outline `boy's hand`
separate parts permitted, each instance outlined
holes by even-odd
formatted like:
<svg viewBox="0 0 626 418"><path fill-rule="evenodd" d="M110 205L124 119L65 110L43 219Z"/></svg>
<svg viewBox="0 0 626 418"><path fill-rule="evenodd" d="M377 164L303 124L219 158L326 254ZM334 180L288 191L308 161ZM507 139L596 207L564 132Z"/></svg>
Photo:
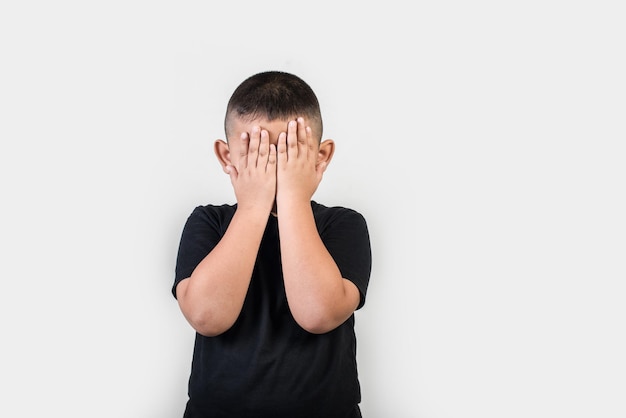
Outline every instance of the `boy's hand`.
<svg viewBox="0 0 626 418"><path fill-rule="evenodd" d="M281 133L278 138L277 149L277 202L288 200L292 202L309 202L321 181L323 173L326 167L326 163L317 164L318 145L313 137L311 128L304 125L304 119L300 117L295 121L289 121L287 133Z"/></svg>
<svg viewBox="0 0 626 418"><path fill-rule="evenodd" d="M276 147L269 142L269 132L255 125L250 133L243 133L240 138L241 146L236 166L227 166L226 169L230 176L239 208L244 209L255 209L264 208L269 212L272 207L276 193L276 164L277 158Z"/></svg>

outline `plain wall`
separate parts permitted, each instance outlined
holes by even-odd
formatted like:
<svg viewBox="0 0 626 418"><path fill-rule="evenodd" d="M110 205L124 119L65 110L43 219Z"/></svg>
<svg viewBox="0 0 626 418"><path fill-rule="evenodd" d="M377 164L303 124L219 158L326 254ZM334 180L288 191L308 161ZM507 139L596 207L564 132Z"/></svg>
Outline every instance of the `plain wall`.
<svg viewBox="0 0 626 418"><path fill-rule="evenodd" d="M11 417L172 418L182 416L194 336L170 292L178 243L185 220L196 205L234 202L234 194L213 153L213 140L223 137L223 114L231 92L246 76L272 68L302 76L318 93L325 122L325 137L336 140L337 151L314 198L323 204L351 206L368 220L373 250L373 267L367 303L356 315L364 418L626 417L626 304L625 139L626 79L624 15L617 1L465 2L292 2L271 0L266 2L136 1L82 2L4 2L0 7L0 150L2 277L0 382L2 386L1 416Z"/></svg>

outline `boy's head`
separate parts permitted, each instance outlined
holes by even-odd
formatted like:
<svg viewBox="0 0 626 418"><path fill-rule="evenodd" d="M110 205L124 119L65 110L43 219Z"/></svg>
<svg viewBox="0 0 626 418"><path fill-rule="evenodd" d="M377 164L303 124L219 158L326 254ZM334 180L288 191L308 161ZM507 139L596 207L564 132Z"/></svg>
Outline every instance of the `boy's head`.
<svg viewBox="0 0 626 418"><path fill-rule="evenodd" d="M322 119L318 99L309 85L297 76L288 73L276 71L268 71L256 74L243 81L234 91L228 103L224 124L226 136L226 141L217 138L214 145L214 151L225 173L229 174L229 167L237 167L241 156L247 154L247 145L242 140L242 135L249 135L255 127L267 132L269 144L277 145L280 134L287 132L289 122L301 117L305 125L311 128L313 139L317 141L317 153L316 164L323 163L325 167L330 163L335 149L334 141L330 139L322 140Z"/></svg>
<svg viewBox="0 0 626 418"><path fill-rule="evenodd" d="M228 141L234 133L234 124L238 122L249 122L255 120L263 119L270 122L275 121L289 121L301 116L305 118L308 124L312 129L314 137L320 142L323 128L321 113L318 99L309 85L297 76L289 73L277 71L268 71L256 74L246 79L236 88L228 102L225 119L225 132Z"/></svg>

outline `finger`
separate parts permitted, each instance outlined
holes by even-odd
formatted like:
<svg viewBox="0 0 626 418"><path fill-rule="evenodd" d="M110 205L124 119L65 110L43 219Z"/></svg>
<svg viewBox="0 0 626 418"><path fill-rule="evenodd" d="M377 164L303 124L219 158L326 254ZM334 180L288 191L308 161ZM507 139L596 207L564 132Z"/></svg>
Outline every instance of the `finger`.
<svg viewBox="0 0 626 418"><path fill-rule="evenodd" d="M298 155L306 158L308 155L308 141L306 129L303 118L298 116L297 121L297 131Z"/></svg>
<svg viewBox="0 0 626 418"><path fill-rule="evenodd" d="M238 172L236 168L235 167L231 165L227 165L225 168L226 173L228 174L230 178L232 183L234 184L238 176Z"/></svg>
<svg viewBox="0 0 626 418"><path fill-rule="evenodd" d="M264 167L266 166L269 153L269 134L267 130L261 130L260 142L258 154L258 165Z"/></svg>
<svg viewBox="0 0 626 418"><path fill-rule="evenodd" d="M287 153L287 135L285 132L281 132L278 137L277 146L276 145L277 151L277 163L279 167L285 164L288 158Z"/></svg>
<svg viewBox="0 0 626 418"><path fill-rule="evenodd" d="M256 167L258 158L258 154L260 142L261 130L259 126L254 126L251 133L250 138L248 149L248 156L247 167L252 167L252 168Z"/></svg>
<svg viewBox="0 0 626 418"><path fill-rule="evenodd" d="M316 167L316 171L318 179L321 179L323 175L323 174L326 170L328 164L325 162L320 162Z"/></svg>
<svg viewBox="0 0 626 418"><path fill-rule="evenodd" d="M243 132L240 137L241 143L240 156L238 164L240 170L246 168L247 166L247 161L250 138L248 132Z"/></svg>
<svg viewBox="0 0 626 418"><path fill-rule="evenodd" d="M307 158L312 158L310 159L315 160L316 150L316 146L314 141L313 136L312 130L310 126L306 126L305 130L306 134L306 135Z"/></svg>
<svg viewBox="0 0 626 418"><path fill-rule="evenodd" d="M298 146L297 129L297 125L296 121L291 121L288 123L287 138L287 149L288 159L294 157L292 158L297 158L298 154Z"/></svg>
<svg viewBox="0 0 626 418"><path fill-rule="evenodd" d="M275 171L276 169L277 157L277 150L276 145L270 143L269 148L269 152L267 162L266 171L270 172L271 171Z"/></svg>

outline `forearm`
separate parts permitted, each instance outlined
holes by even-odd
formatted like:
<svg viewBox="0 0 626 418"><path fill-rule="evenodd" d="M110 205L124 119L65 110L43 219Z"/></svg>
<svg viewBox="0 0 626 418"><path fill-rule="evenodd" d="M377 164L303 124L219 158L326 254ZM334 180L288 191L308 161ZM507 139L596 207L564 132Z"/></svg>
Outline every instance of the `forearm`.
<svg viewBox="0 0 626 418"><path fill-rule="evenodd" d="M341 272L319 236L311 208L310 202L288 202L279 207L278 217L281 242L281 254L285 288L290 309L295 320L306 330L316 333L328 332L343 323L354 311L358 305L360 296L356 286L342 277Z"/></svg>
<svg viewBox="0 0 626 418"><path fill-rule="evenodd" d="M231 327L239 316L249 285L259 247L269 214L262 211L245 211L238 209L222 239L195 269L190 277L180 282L177 289L177 297L183 314L195 330L206 336L218 335Z"/></svg>

